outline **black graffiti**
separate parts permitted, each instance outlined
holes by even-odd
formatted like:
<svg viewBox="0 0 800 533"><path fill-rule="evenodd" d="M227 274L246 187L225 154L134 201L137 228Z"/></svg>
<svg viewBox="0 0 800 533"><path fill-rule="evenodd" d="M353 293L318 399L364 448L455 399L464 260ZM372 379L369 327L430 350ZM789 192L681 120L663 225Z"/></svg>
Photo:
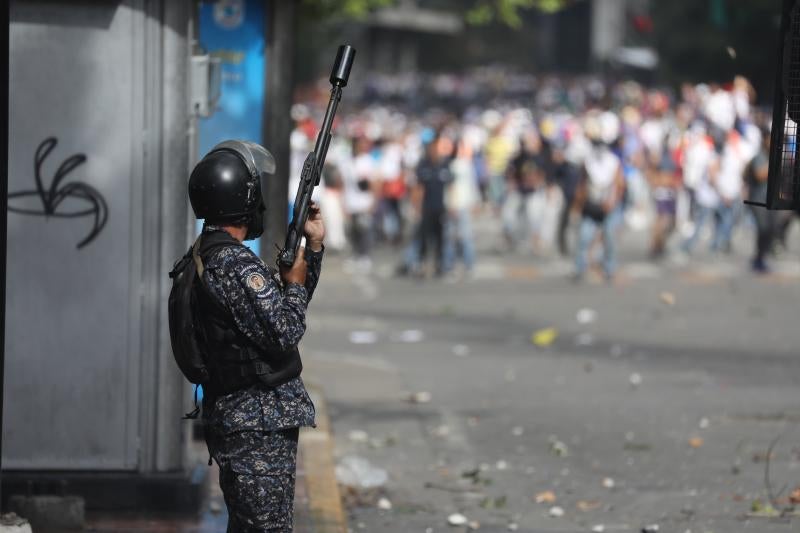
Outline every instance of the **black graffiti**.
<svg viewBox="0 0 800 533"><path fill-rule="evenodd" d="M42 204L42 209L34 209L9 206L8 210L15 213L38 216L66 218L93 217L93 226L89 234L77 244L78 250L94 240L105 226L108 216L108 206L102 194L95 188L85 183L73 181L65 184L59 188L65 177L76 168L84 163L87 159L86 154L74 154L62 162L56 171L49 188L45 189L41 174L41 167L45 160L58 144L58 140L54 137L48 137L37 148L34 159L34 168L35 190L15 192L8 195L9 199L38 196ZM67 197L85 201L90 207L65 212L57 209Z"/></svg>

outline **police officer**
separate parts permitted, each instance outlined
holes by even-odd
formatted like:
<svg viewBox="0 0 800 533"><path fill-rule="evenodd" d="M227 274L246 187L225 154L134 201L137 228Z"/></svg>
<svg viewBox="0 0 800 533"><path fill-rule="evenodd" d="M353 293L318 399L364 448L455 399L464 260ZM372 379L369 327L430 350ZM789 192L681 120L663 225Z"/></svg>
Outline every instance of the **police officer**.
<svg viewBox="0 0 800 533"><path fill-rule="evenodd" d="M220 484L229 513L228 532L292 532L298 427L314 425L315 409L300 377L301 365L297 346L306 329L305 311L319 279L325 231L318 206L312 203L305 229L306 249L301 248L293 267L276 272L241 242L261 236L265 208L260 182L275 170L274 158L262 146L242 141L229 141L218 145L195 166L189 181L189 198L197 219L204 219L204 226L193 253L199 274L193 290L196 301L196 325L208 364L211 382L204 387L203 416L208 451L220 467Z"/></svg>

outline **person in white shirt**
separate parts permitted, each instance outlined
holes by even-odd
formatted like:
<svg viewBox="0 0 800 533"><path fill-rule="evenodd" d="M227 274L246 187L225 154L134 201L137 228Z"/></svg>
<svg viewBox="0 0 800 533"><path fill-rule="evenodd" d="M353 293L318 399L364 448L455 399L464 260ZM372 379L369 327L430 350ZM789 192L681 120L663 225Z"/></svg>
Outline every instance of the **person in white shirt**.
<svg viewBox="0 0 800 533"><path fill-rule="evenodd" d="M474 237L472 227L472 212L479 205L480 195L473 157L473 150L468 141L463 138L457 143L456 154L450 165L450 170L455 178L446 193L445 201L449 217L448 229L451 237L446 240L445 251L445 271L451 271L458 255L463 262L464 268L468 274L473 271L475 260L475 252Z"/></svg>
<svg viewBox="0 0 800 533"><path fill-rule="evenodd" d="M715 238L712 244L712 250L730 252L732 234L736 218L741 206L744 186L744 177L747 166L756 153L760 142L760 134L757 130L753 132L750 127L744 126L745 135L741 135L737 130L731 130L727 135L720 157L719 170L717 178L717 189L720 199L717 209L717 227L715 233Z"/></svg>
<svg viewBox="0 0 800 533"><path fill-rule="evenodd" d="M586 133L592 144L592 148L588 153L584 161L583 177L577 189L573 208L582 214L579 228L578 245L575 263L575 280L580 281L584 276L588 267L588 252L598 230L602 230L603 242L603 268L606 281L612 281L616 270L615 240L618 224L622 217L621 205L625 186L622 164L619 158L601 138L598 132L588 124Z"/></svg>
<svg viewBox="0 0 800 533"><path fill-rule="evenodd" d="M344 208L350 219L351 242L354 254L360 267L367 270L371 267L370 255L372 240L373 216L376 205L375 185L378 169L374 158L371 152L372 143L365 135L354 139L354 155L352 171L344 173Z"/></svg>
<svg viewBox="0 0 800 533"><path fill-rule="evenodd" d="M698 167L692 170L697 176L693 174L694 194L694 205L692 211L692 233L684 242L681 247L686 254L691 253L705 225L717 211L721 202L717 184L720 162L720 155L724 148L724 133L718 130L714 130L713 135L707 136L700 146L711 146L710 152L702 152L703 156L692 163Z"/></svg>

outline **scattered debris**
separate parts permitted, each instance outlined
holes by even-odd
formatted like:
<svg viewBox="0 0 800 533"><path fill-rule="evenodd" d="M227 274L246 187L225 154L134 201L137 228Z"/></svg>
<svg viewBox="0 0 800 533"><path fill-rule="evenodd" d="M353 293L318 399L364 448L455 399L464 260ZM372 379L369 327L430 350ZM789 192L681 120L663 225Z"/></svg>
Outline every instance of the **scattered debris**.
<svg viewBox="0 0 800 533"><path fill-rule="evenodd" d="M577 502L576 506L581 512L586 512L597 509L601 506L600 502L596 500L581 500Z"/></svg>
<svg viewBox="0 0 800 533"><path fill-rule="evenodd" d="M508 465L507 461L503 460L498 460L495 465L497 470L499 471L503 471L508 469Z"/></svg>
<svg viewBox="0 0 800 533"><path fill-rule="evenodd" d="M384 439L374 438L369 438L369 444L370 448L375 449L379 449L384 447L393 445L395 442L392 437L388 437Z"/></svg>
<svg viewBox="0 0 800 533"><path fill-rule="evenodd" d="M704 443L704 439L700 437L693 437L689 439L689 444L691 447L696 449L702 447Z"/></svg>
<svg viewBox="0 0 800 533"><path fill-rule="evenodd" d="M386 470L373 466L367 459L360 457L350 455L342 458L335 470L336 477L339 483L345 486L357 489L370 489L383 486L388 480L388 475Z"/></svg>
<svg viewBox="0 0 800 533"><path fill-rule="evenodd" d="M660 293L659 297L662 303L669 306L674 306L676 302L676 297L672 292L664 291Z"/></svg>
<svg viewBox="0 0 800 533"><path fill-rule="evenodd" d="M479 467L474 469L462 472L462 478L469 479L473 485L480 485L487 486L491 484L492 482L491 478L483 476L482 473L489 469L487 465L480 465ZM482 468L484 466L488 468Z"/></svg>
<svg viewBox="0 0 800 533"><path fill-rule="evenodd" d="M511 432L513 436L521 436L523 435L525 430L522 426L516 426L512 428Z"/></svg>
<svg viewBox="0 0 800 533"><path fill-rule="evenodd" d="M342 500L346 508L353 508L376 507L378 501L383 494L383 488L379 487L367 489L343 485L340 486Z"/></svg>
<svg viewBox="0 0 800 533"><path fill-rule="evenodd" d="M411 329L402 331L397 338L398 342L410 343L416 343L421 342L424 338L424 334L421 330Z"/></svg>
<svg viewBox="0 0 800 533"><path fill-rule="evenodd" d="M731 472L733 475L737 475L741 473L741 471L742 461L740 457L736 457L731 467Z"/></svg>
<svg viewBox="0 0 800 533"><path fill-rule="evenodd" d="M591 531L594 533L604 533L605 531L605 526L602 524L593 525Z"/></svg>
<svg viewBox="0 0 800 533"><path fill-rule="evenodd" d="M623 448L625 451L640 452L647 452L652 450L652 445L648 443L638 442L629 441L624 444Z"/></svg>
<svg viewBox="0 0 800 533"><path fill-rule="evenodd" d="M348 433L348 439L352 442L361 443L365 443L369 441L369 437L366 431L360 430L353 430Z"/></svg>
<svg viewBox="0 0 800 533"><path fill-rule="evenodd" d="M558 506L555 506L550 508L549 512L549 516L558 518L563 517L565 513L564 512L563 508L562 508Z"/></svg>
<svg viewBox="0 0 800 533"><path fill-rule="evenodd" d="M755 452L752 456L752 461L757 464L763 462L767 462L775 458L774 454L770 452L771 453L759 452Z"/></svg>
<svg viewBox="0 0 800 533"><path fill-rule="evenodd" d="M639 387L642 383L643 379L641 375L641 374L634 372L629 377L629 382L632 387L635 388Z"/></svg>
<svg viewBox="0 0 800 533"><path fill-rule="evenodd" d="M439 310L439 314L442 316L451 316L455 315L455 308L451 305L443 305Z"/></svg>
<svg viewBox="0 0 800 533"><path fill-rule="evenodd" d="M641 533L657 533L660 529L659 525L657 524L651 524L645 526L641 528Z"/></svg>
<svg viewBox="0 0 800 533"><path fill-rule="evenodd" d="M469 346L461 344L457 344L452 347L452 351L454 355L461 357L465 357L469 355L470 351Z"/></svg>
<svg viewBox="0 0 800 533"><path fill-rule="evenodd" d="M556 499L555 493L551 490L546 490L538 493L534 496L534 501L539 504L551 504L555 503Z"/></svg>
<svg viewBox="0 0 800 533"><path fill-rule="evenodd" d="M488 509L501 509L506 507L507 503L507 497L504 495L497 498L487 497L483 498L479 504L481 508Z"/></svg>
<svg viewBox="0 0 800 533"><path fill-rule="evenodd" d="M384 497L383 497L378 500L377 505L379 509L387 511L392 509L392 504L390 500Z"/></svg>
<svg viewBox="0 0 800 533"><path fill-rule="evenodd" d="M766 517L777 517L781 515L781 512L777 509L770 503L759 500L754 500L751 505L751 513L753 516Z"/></svg>
<svg viewBox="0 0 800 533"><path fill-rule="evenodd" d="M376 332L372 331L352 331L349 335L349 339L352 344L372 344L376 343L378 337Z"/></svg>
<svg viewBox="0 0 800 533"><path fill-rule="evenodd" d="M470 530L478 530L480 527L480 523L477 521L470 521L467 525Z"/></svg>
<svg viewBox="0 0 800 533"><path fill-rule="evenodd" d="M555 435L551 435L548 439L550 446L550 451L556 455L560 457L564 457L568 456L568 448L566 444L558 439Z"/></svg>
<svg viewBox="0 0 800 533"><path fill-rule="evenodd" d="M516 522L512 522L508 524L507 529L510 531L517 531L519 527L517 523Z"/></svg>
<svg viewBox="0 0 800 533"><path fill-rule="evenodd" d="M735 49L731 46L726 46L726 51L730 58L734 60L737 58L737 53Z"/></svg>
<svg viewBox="0 0 800 533"><path fill-rule="evenodd" d="M587 325L592 323L596 321L598 314L595 310L588 308L581 308L576 314L576 319L579 324L583 325Z"/></svg>
<svg viewBox="0 0 800 533"><path fill-rule="evenodd" d="M415 404L426 404L430 402L432 398L431 393L426 391L422 391L413 393L409 396L408 401Z"/></svg>
<svg viewBox="0 0 800 533"><path fill-rule="evenodd" d="M463 526L468 524L468 518L462 514L458 513L453 513L448 518L448 524L451 526Z"/></svg>
<svg viewBox="0 0 800 533"><path fill-rule="evenodd" d="M706 429L709 427L710 423L709 419L705 417L701 418L698 424L699 428L702 429Z"/></svg>
<svg viewBox="0 0 800 533"><path fill-rule="evenodd" d="M558 329L551 327L536 331L532 334L531 341L534 345L541 347L546 347L551 345L555 341L558 336Z"/></svg>
<svg viewBox="0 0 800 533"><path fill-rule="evenodd" d="M586 332L581 333L575 337L575 345L581 347L586 347L594 345L594 338L593 334Z"/></svg>
<svg viewBox="0 0 800 533"><path fill-rule="evenodd" d="M434 429L432 433L436 436L441 437L447 437L450 433L451 431L449 426L445 425L441 425Z"/></svg>
<svg viewBox="0 0 800 533"><path fill-rule="evenodd" d="M605 477L602 481L603 488L612 489L615 487L615 481L614 479L609 477Z"/></svg>

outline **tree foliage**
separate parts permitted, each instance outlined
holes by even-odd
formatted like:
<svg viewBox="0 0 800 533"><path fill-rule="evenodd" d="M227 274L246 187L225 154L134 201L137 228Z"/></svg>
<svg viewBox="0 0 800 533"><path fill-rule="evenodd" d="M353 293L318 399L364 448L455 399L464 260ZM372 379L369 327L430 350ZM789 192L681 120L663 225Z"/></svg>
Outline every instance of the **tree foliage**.
<svg viewBox="0 0 800 533"><path fill-rule="evenodd" d="M521 28L523 21L519 11L534 8L546 13L555 13L566 6L571 0L477 0L474 4L466 13L465 18L468 23L474 25L482 25L497 21L515 29Z"/></svg>
<svg viewBox="0 0 800 533"><path fill-rule="evenodd" d="M450 8L462 13L467 23L478 26L496 22L512 28L517 29L521 27L523 20L520 13L524 10L535 9L547 13L553 13L558 11L574 0L460 0L456 2L450 2ZM375 9L396 5L398 0L301 0L301 12L303 16L319 19L362 19Z"/></svg>
<svg viewBox="0 0 800 533"><path fill-rule="evenodd" d="M396 3L396 0L301 0L300 5L301 17L306 17L314 19L362 19L367 16L370 12L378 8L390 6Z"/></svg>

